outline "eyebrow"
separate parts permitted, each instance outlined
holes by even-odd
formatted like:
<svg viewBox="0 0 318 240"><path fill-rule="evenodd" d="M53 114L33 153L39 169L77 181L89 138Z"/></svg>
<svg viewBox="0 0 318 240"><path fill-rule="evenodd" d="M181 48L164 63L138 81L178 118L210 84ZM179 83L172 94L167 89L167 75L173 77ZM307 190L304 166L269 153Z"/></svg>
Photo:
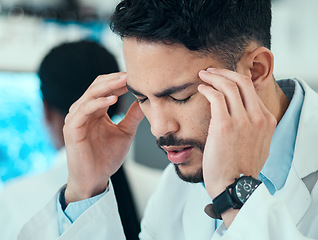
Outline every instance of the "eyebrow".
<svg viewBox="0 0 318 240"><path fill-rule="evenodd" d="M159 98L164 97L171 96L169 95L174 94L182 91L194 85L195 83L191 82L193 83L187 83L179 86L175 86L167 88L160 92L155 94L154 95ZM145 95L137 91L130 86L131 85L126 84L127 89L135 95L137 95L135 96L145 97Z"/></svg>
<svg viewBox="0 0 318 240"><path fill-rule="evenodd" d="M127 83L126 82L126 86L129 92L130 92L137 96L144 97L146 96L144 95L139 92L135 90Z"/></svg>

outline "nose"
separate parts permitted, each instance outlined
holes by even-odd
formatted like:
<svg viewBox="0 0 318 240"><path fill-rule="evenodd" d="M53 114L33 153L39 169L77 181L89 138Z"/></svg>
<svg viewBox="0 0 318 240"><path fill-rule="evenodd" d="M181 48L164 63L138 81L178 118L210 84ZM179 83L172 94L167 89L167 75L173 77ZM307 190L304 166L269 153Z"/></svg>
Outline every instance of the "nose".
<svg viewBox="0 0 318 240"><path fill-rule="evenodd" d="M179 129L180 127L177 116L170 110L172 109L165 109L159 106L157 106L152 108L150 113L148 116L146 115L151 126L151 131L153 135L157 138L170 134L176 133Z"/></svg>

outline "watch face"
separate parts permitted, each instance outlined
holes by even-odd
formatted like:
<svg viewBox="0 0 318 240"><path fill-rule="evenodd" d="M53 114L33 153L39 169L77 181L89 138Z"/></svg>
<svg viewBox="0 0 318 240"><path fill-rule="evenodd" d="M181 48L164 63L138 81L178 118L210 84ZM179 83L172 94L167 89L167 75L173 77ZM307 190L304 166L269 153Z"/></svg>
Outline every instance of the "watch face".
<svg viewBox="0 0 318 240"><path fill-rule="evenodd" d="M239 179L238 180L233 190L233 196L238 203L243 204L244 204L261 182L260 181L248 176L244 176Z"/></svg>

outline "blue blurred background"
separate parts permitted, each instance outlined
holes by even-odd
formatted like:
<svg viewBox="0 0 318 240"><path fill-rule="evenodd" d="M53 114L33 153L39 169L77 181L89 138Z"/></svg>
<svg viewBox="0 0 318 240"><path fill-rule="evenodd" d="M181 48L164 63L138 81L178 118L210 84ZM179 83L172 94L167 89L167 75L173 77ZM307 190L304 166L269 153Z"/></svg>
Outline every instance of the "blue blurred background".
<svg viewBox="0 0 318 240"><path fill-rule="evenodd" d="M5 182L20 175L31 174L43 171L51 165L55 150L51 144L44 122L43 115L43 111L39 88L39 79L35 73L7 72L0 72L0 162L0 181Z"/></svg>

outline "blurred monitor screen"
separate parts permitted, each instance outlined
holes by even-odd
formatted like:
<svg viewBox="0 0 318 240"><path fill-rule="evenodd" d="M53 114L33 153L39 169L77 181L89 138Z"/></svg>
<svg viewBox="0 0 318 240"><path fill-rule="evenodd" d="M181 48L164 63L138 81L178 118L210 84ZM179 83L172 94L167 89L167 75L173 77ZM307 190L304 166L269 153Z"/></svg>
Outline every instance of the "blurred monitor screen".
<svg viewBox="0 0 318 240"><path fill-rule="evenodd" d="M34 73L6 72L0 72L0 184L19 176L43 171L51 165L55 151L52 145L44 123L43 108L40 93L38 76Z"/></svg>

